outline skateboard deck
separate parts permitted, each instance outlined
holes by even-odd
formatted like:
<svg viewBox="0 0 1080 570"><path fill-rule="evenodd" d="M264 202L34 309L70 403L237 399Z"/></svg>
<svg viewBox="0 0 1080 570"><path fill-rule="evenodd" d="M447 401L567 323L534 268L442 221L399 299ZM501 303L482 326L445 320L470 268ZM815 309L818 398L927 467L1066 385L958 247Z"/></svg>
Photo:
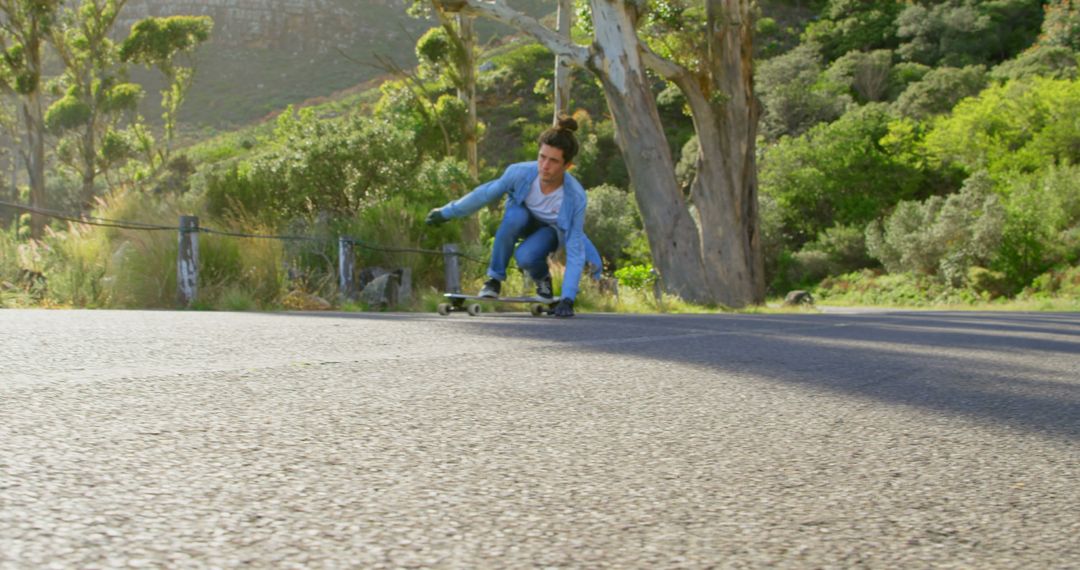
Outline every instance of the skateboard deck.
<svg viewBox="0 0 1080 570"><path fill-rule="evenodd" d="M555 306L560 301L558 297L549 299L533 296L479 297L481 296L453 293L447 293L443 295L447 302L438 304L437 311L440 315L448 315L453 312L465 311L473 317L482 313L482 307L478 301L502 303L513 303L530 304L529 311L533 316L540 316L546 314L552 314Z"/></svg>

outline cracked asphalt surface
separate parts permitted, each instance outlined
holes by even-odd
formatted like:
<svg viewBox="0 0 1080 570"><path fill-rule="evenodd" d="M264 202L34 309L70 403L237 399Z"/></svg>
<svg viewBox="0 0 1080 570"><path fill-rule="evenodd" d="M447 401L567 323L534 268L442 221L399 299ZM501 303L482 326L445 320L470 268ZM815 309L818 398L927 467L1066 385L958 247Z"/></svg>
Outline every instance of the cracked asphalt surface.
<svg viewBox="0 0 1080 570"><path fill-rule="evenodd" d="M635 316L587 314L568 320L502 314L478 317L407 314L321 314L2 310L0 314L0 569L54 568L1078 568L1080 559L1080 315L1036 313L923 313Z"/></svg>

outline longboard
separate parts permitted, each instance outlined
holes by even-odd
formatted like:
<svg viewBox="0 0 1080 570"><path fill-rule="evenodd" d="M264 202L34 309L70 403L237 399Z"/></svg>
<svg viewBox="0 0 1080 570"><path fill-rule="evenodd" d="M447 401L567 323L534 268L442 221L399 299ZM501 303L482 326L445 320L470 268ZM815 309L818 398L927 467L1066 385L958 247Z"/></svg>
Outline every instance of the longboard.
<svg viewBox="0 0 1080 570"><path fill-rule="evenodd" d="M447 292L444 296L448 301L438 305L437 310L438 314L446 316L454 312L466 312L472 316L477 316L482 313L482 307L478 301L506 303L516 303L529 304L529 312L534 316L540 316L546 314L553 314L554 308L561 298L546 299L541 297L485 297Z"/></svg>

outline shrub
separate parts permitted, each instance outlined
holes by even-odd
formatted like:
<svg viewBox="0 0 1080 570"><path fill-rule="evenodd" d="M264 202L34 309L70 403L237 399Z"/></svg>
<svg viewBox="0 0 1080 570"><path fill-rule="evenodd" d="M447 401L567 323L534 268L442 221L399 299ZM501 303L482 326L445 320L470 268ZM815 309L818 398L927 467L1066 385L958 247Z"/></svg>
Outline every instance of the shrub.
<svg viewBox="0 0 1080 570"><path fill-rule="evenodd" d="M624 251L638 234L642 232L640 216L634 196L624 190L608 185L603 185L589 190L587 212L585 226L585 233L596 247L604 259L611 263L622 262Z"/></svg>
<svg viewBox="0 0 1080 570"><path fill-rule="evenodd" d="M900 115L916 119L925 119L935 115L947 113L962 99L977 95L985 86L987 82L986 68L978 64L961 68L944 67L931 70L919 81L909 85L896 101L895 108Z"/></svg>
<svg viewBox="0 0 1080 570"><path fill-rule="evenodd" d="M1075 183L1080 175L1080 165L1052 166L1042 172L1015 175L1007 179L1003 184L1007 210L1007 219L1001 252L994 267L1007 275L1014 286L1021 287L1054 266L1073 263L1080 254L1080 205L1080 187Z"/></svg>
<svg viewBox="0 0 1080 570"><path fill-rule="evenodd" d="M766 199L774 200L781 219L783 241L789 249L796 250L833 225L863 225L900 200L916 198L926 177L921 168L883 146L882 141L888 133L893 117L885 104L870 104L851 112L832 124L820 125L799 138L786 138L766 149L760 165L761 195Z"/></svg>
<svg viewBox="0 0 1080 570"><path fill-rule="evenodd" d="M906 306L924 306L936 304L968 304L981 300L979 296L967 290L951 288L934 277L911 273L883 274L870 270L861 271L825 279L812 292L818 303L837 303L863 305Z"/></svg>
<svg viewBox="0 0 1080 570"><path fill-rule="evenodd" d="M84 307L100 307L108 301L101 282L105 275L109 258L109 245L102 234L89 226L70 224L67 231L55 232L50 229L45 240L47 254L44 269L44 274L48 284L47 298L53 303L65 306Z"/></svg>
<svg viewBox="0 0 1080 570"><path fill-rule="evenodd" d="M618 279L620 286L641 290L651 286L656 282L656 275L652 266L648 264L642 265L628 265L620 268L615 271L614 275Z"/></svg>
<svg viewBox="0 0 1080 570"><path fill-rule="evenodd" d="M967 180L961 191L946 198L932 197L922 203L902 201L883 223L874 222L867 228L866 241L870 255L882 262L890 273L909 272L939 277L951 286L959 286L967 282L968 270L972 265L986 265L994 259L1002 242L1005 223L1005 211L998 197L991 193L992 183L986 173L978 173Z"/></svg>
<svg viewBox="0 0 1080 570"><path fill-rule="evenodd" d="M869 52L851 51L833 62L824 74L833 83L847 87L859 102L864 103L884 100L888 94L892 78L893 51L889 50L877 50Z"/></svg>
<svg viewBox="0 0 1080 570"><path fill-rule="evenodd" d="M926 136L925 145L930 157L937 162L958 164L970 172L985 168L998 179L1010 172L1033 172L1053 164L1080 163L1080 124L1075 119L1080 113L1080 80L1067 81L1036 77L1030 80L1012 81L986 89L979 96L960 101L949 116L938 121Z"/></svg>
<svg viewBox="0 0 1080 570"><path fill-rule="evenodd" d="M1070 48L1062 46L1048 46L1046 47L1035 47L1026 51L1017 57L1002 63L991 70L990 77L995 80L1002 82L1019 79L1026 79L1038 76L1067 80L1077 78L1077 54Z"/></svg>
<svg viewBox="0 0 1080 570"><path fill-rule="evenodd" d="M763 104L762 130L768 140L776 140L783 136L798 136L819 123L832 121L841 116L851 101L851 97L843 93L844 87L822 80L821 75L823 67L821 56L815 44L802 44L789 52L761 63L756 71L757 91Z"/></svg>
<svg viewBox="0 0 1080 570"><path fill-rule="evenodd" d="M1033 280L1030 286L1025 289L1021 296L1028 298L1051 297L1057 296L1064 297L1080 298L1080 266L1073 266L1049 271L1040 275Z"/></svg>

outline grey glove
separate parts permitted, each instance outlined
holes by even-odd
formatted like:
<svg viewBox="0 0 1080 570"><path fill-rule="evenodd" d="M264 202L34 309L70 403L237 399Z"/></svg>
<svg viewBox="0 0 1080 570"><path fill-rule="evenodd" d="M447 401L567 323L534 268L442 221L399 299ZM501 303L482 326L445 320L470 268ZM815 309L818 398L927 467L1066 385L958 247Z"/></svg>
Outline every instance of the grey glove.
<svg viewBox="0 0 1080 570"><path fill-rule="evenodd" d="M555 307L553 313L557 317L574 317L574 299L562 298Z"/></svg>
<svg viewBox="0 0 1080 570"><path fill-rule="evenodd" d="M430 225L438 225L446 222L449 219L444 216L439 208L433 208L427 215L425 220L425 224Z"/></svg>

